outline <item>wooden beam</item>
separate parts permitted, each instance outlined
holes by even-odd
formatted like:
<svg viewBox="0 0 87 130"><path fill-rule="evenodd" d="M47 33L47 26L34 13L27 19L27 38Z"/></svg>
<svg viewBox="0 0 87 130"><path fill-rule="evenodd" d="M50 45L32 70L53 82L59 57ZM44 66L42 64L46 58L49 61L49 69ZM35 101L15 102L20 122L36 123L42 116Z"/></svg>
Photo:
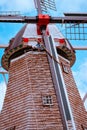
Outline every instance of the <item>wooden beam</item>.
<svg viewBox="0 0 87 130"><path fill-rule="evenodd" d="M0 74L8 74L8 71L0 71Z"/></svg>
<svg viewBox="0 0 87 130"><path fill-rule="evenodd" d="M73 46L73 49L76 50L87 50L87 46Z"/></svg>
<svg viewBox="0 0 87 130"><path fill-rule="evenodd" d="M7 48L8 46L8 44L0 44L0 49L3 48Z"/></svg>
<svg viewBox="0 0 87 130"><path fill-rule="evenodd" d="M87 92L83 98L83 103L86 101L87 97Z"/></svg>
<svg viewBox="0 0 87 130"><path fill-rule="evenodd" d="M15 23L38 23L38 16L33 17L25 16L17 15L19 16L11 15L12 16L6 15L0 15L0 22ZM62 17L51 17L50 16L49 23L64 23L62 24L70 23L68 24L73 23L73 24L76 23L74 24L79 23L87 23L87 16L78 16L80 17L75 16L71 17L69 16L66 16ZM38 3L37 4L39 9L38 10L38 14L42 13L41 12L41 8L40 7L39 8L40 4L38 1L40 0L37 0Z"/></svg>

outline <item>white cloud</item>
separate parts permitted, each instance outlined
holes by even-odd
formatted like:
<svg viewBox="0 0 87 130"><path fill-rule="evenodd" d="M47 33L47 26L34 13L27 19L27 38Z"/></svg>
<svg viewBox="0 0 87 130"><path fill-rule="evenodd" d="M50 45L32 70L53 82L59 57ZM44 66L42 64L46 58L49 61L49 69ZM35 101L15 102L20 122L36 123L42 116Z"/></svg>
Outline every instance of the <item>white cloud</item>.
<svg viewBox="0 0 87 130"><path fill-rule="evenodd" d="M87 68L86 70L87 66L87 59L85 59L81 65L80 63L80 65L75 72L74 70L73 73L73 74L78 88L81 96L83 99L84 96L87 92ZM87 102L86 100L85 104L86 110L87 108Z"/></svg>
<svg viewBox="0 0 87 130"><path fill-rule="evenodd" d="M11 11L9 10L14 11L19 11L23 13L28 12L26 13L30 12L29 13L33 11L35 8L34 4L34 0L1 0L0 3L0 7L2 11L5 10L3 11L7 10ZM59 13L68 12L80 12L86 10L87 10L86 6L87 8L87 1L85 0L71 0L73 1L69 0L60 0L62 1L55 0L56 5L57 9L57 12L54 13L53 11L53 15L55 15L55 13L57 17L59 14ZM83 7L85 8L82 8Z"/></svg>
<svg viewBox="0 0 87 130"><path fill-rule="evenodd" d="M86 12L87 11L87 1L86 0L61 0L60 2L59 0L55 0L56 1L57 11L56 15L61 15L62 13L64 13L64 12ZM61 13L61 14L60 13Z"/></svg>
<svg viewBox="0 0 87 130"><path fill-rule="evenodd" d="M1 82L0 85L0 112L2 109L4 100L6 91L6 84L3 82Z"/></svg>
<svg viewBox="0 0 87 130"><path fill-rule="evenodd" d="M32 11L34 8L34 4L33 0L28 1L30 0L4 0L2 1L4 2L0 1L0 5L3 12L3 10L15 11L28 12Z"/></svg>

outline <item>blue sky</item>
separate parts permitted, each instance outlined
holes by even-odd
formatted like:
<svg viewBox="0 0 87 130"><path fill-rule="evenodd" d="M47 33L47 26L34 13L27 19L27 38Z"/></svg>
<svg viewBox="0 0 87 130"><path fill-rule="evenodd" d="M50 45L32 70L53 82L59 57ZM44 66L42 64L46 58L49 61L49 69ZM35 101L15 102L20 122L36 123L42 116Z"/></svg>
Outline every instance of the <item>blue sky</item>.
<svg viewBox="0 0 87 130"><path fill-rule="evenodd" d="M87 51L77 51L76 54L76 61L73 67L72 68L73 74L77 85L80 93L80 94L82 98L87 91L87 59ZM20 14L25 15L33 16L37 15L36 10L34 8L34 0L1 0L0 3L0 11L20 11ZM55 11L48 11L50 15L55 16L63 16L63 13L66 12L82 12L86 13L87 11L87 0L60 0L55 0L57 9L56 13ZM15 36L16 34L21 28L24 24L22 24L0 23L0 44L7 44L11 38ZM0 110L2 105L4 94L6 89L5 84L4 84L2 75L0 75ZM80 46L78 45L87 46L87 41L70 41L70 42L73 46L75 45ZM0 49L0 59L3 54L3 50ZM87 102L85 102L86 106L87 109ZM62 25L61 27L61 31L63 29Z"/></svg>

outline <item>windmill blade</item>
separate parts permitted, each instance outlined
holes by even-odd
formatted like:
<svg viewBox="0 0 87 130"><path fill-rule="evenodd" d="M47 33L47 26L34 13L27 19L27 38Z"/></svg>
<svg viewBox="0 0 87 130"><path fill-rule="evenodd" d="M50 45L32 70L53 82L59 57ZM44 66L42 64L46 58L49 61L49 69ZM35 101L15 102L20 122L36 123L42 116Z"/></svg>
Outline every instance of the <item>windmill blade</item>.
<svg viewBox="0 0 87 130"><path fill-rule="evenodd" d="M14 23L36 23L37 18L36 17L32 17L22 16L21 15L19 16L9 15L11 16L7 15L2 15L4 16L0 15L0 22Z"/></svg>
<svg viewBox="0 0 87 130"><path fill-rule="evenodd" d="M42 14L42 12L43 12L47 13L48 9L50 9L56 11L56 7L55 0L34 0L35 6L38 12L38 14Z"/></svg>
<svg viewBox="0 0 87 130"><path fill-rule="evenodd" d="M35 8L38 9L37 0L34 0Z"/></svg>
<svg viewBox="0 0 87 130"><path fill-rule="evenodd" d="M8 44L0 44L0 49L3 48L7 48L8 46Z"/></svg>
<svg viewBox="0 0 87 130"><path fill-rule="evenodd" d="M51 17L50 22L53 23L61 23L65 24L70 23L76 23L74 24L79 23L87 23L87 15L86 17L80 16L82 17L73 16L75 17L64 16L66 17Z"/></svg>
<svg viewBox="0 0 87 130"><path fill-rule="evenodd" d="M74 16L78 16L76 17L82 16L80 17L86 16L87 18L87 13L64 13L65 16L71 16L69 17Z"/></svg>
<svg viewBox="0 0 87 130"><path fill-rule="evenodd" d="M38 21L38 16L34 17L25 16L17 15L19 16L9 15L11 16L7 15L0 15L0 22L4 22L15 23L37 23ZM49 18L49 23L61 23L65 24L70 23L76 23L74 24L79 23L87 23L87 16L83 16L79 17L76 16L72 17L68 16L60 17L50 17L48 14Z"/></svg>
<svg viewBox="0 0 87 130"><path fill-rule="evenodd" d="M73 46L73 49L76 50L87 50L87 46Z"/></svg>
<svg viewBox="0 0 87 130"><path fill-rule="evenodd" d="M52 10L56 11L56 7L55 0L40 0L41 9L45 12L47 12L47 10L48 8Z"/></svg>

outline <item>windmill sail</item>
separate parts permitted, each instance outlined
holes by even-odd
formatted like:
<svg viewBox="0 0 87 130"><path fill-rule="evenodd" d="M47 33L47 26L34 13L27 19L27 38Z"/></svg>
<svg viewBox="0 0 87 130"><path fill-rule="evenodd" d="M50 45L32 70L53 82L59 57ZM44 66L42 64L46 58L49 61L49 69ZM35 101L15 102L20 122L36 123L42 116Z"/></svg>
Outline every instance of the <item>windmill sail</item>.
<svg viewBox="0 0 87 130"><path fill-rule="evenodd" d="M48 12L48 8L49 9L56 11L56 7L55 0L34 0L36 9L39 10L41 7L41 11L44 13L44 12L47 13Z"/></svg>
<svg viewBox="0 0 87 130"><path fill-rule="evenodd" d="M42 11L46 12L48 10L46 9L56 10L56 8L55 1L53 0L40 0L41 8L42 6Z"/></svg>
<svg viewBox="0 0 87 130"><path fill-rule="evenodd" d="M87 40L87 24L83 23L78 23L74 24L76 23L72 24L68 23L70 24L65 24L65 30L64 34L65 32L65 37L70 40Z"/></svg>

